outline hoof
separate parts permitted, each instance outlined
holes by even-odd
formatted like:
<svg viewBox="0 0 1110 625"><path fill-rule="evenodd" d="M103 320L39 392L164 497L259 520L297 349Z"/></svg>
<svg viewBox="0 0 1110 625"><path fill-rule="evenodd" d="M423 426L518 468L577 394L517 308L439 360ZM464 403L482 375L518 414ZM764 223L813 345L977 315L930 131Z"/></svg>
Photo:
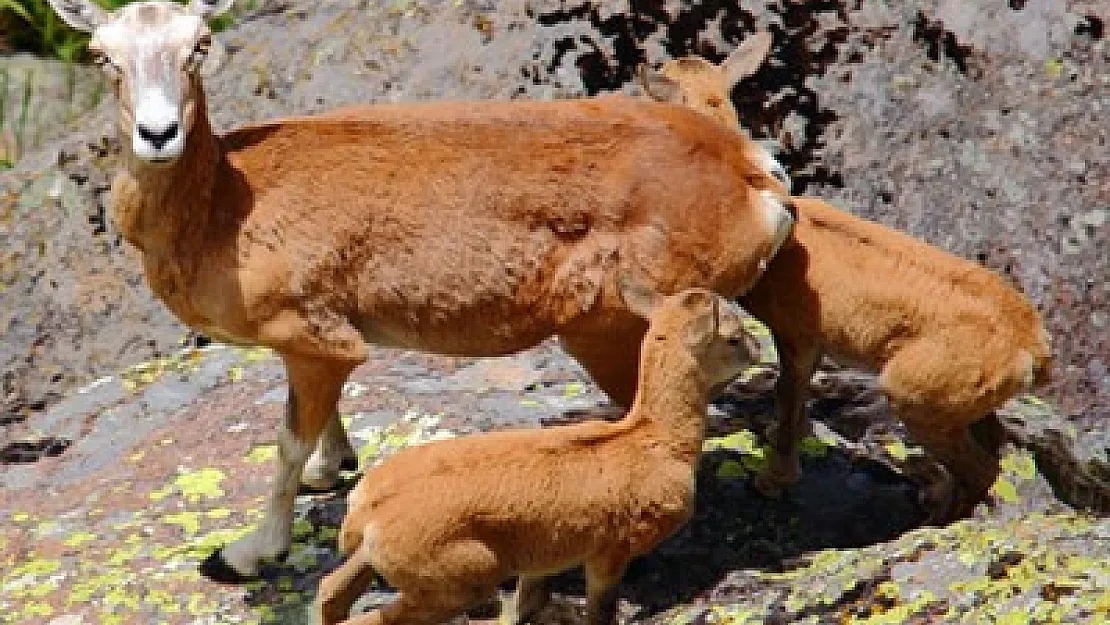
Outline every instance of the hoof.
<svg viewBox="0 0 1110 625"><path fill-rule="evenodd" d="M331 487L320 487L307 485L303 484L299 485L297 493L299 496L304 495L318 495L332 493L339 489L341 485L341 481L337 480Z"/></svg>
<svg viewBox="0 0 1110 625"><path fill-rule="evenodd" d="M210 555L200 564L199 569L200 574L214 582L226 584L242 584L257 579L257 576L247 576L240 573L230 566L223 557L222 550L217 550Z"/></svg>
<svg viewBox="0 0 1110 625"><path fill-rule="evenodd" d="M359 468L359 462L357 457L349 457L343 459L340 464L339 468L343 471L357 471Z"/></svg>
<svg viewBox="0 0 1110 625"><path fill-rule="evenodd" d="M783 495L786 489L798 482L799 476L793 471L787 472L766 469L754 477L753 484L755 490L763 496L772 499L780 499Z"/></svg>
<svg viewBox="0 0 1110 625"><path fill-rule="evenodd" d="M782 498L784 488L775 480L764 479L764 476L758 474L754 479L752 484L756 492L760 495L765 498L777 500Z"/></svg>

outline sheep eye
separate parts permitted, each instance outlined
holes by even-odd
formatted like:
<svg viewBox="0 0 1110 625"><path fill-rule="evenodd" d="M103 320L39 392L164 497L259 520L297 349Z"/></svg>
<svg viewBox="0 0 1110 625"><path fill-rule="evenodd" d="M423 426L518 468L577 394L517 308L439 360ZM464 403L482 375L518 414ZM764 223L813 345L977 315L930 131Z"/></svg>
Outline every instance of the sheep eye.
<svg viewBox="0 0 1110 625"><path fill-rule="evenodd" d="M105 71L113 75L113 77L118 77L121 72L119 66L106 54L97 50L91 50L93 64L99 67Z"/></svg>
<svg viewBox="0 0 1110 625"><path fill-rule="evenodd" d="M719 98L715 97L708 98L707 104L711 107L715 108L719 108L722 104L722 102Z"/></svg>
<svg viewBox="0 0 1110 625"><path fill-rule="evenodd" d="M211 39L206 37L199 40L193 50L190 54L186 61L186 69L189 71L196 71L204 61L209 51L211 44Z"/></svg>

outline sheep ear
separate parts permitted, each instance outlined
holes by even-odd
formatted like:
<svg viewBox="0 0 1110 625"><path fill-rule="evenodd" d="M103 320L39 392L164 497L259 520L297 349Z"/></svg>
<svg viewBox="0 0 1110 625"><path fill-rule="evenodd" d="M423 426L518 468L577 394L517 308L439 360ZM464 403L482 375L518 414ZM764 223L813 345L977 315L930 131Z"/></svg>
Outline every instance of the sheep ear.
<svg viewBox="0 0 1110 625"><path fill-rule="evenodd" d="M741 80L757 72L767 57L773 43L773 35L768 31L761 31L749 37L721 63L721 67L724 71L729 85L734 86Z"/></svg>
<svg viewBox="0 0 1110 625"><path fill-rule="evenodd" d="M656 292L643 283L626 276L621 276L617 279L620 296L628 309L645 320L650 319L652 313L657 306L661 298Z"/></svg>
<svg viewBox="0 0 1110 625"><path fill-rule="evenodd" d="M660 102L679 103L681 99L681 90L677 82L650 68L645 64L641 64L638 69L639 82L644 92L652 99Z"/></svg>
<svg viewBox="0 0 1110 625"><path fill-rule="evenodd" d="M684 340L686 344L692 347L704 345L711 341L718 333L718 297L711 292L700 289L692 289L678 295L681 307L691 315L691 321L684 327Z"/></svg>
<svg viewBox="0 0 1110 625"><path fill-rule="evenodd" d="M69 26L77 30L89 33L93 32L97 27L106 22L109 14L98 5L90 0L48 0L51 6L60 19Z"/></svg>
<svg viewBox="0 0 1110 625"><path fill-rule="evenodd" d="M234 0L192 0L189 5L189 11L193 14L208 20L216 17L228 11L234 3Z"/></svg>

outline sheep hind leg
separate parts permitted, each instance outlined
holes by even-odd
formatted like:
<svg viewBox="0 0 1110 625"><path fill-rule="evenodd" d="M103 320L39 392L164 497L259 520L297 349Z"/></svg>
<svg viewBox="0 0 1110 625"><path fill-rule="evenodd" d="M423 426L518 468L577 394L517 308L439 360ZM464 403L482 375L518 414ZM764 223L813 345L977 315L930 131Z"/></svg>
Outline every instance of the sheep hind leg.
<svg viewBox="0 0 1110 625"><path fill-rule="evenodd" d="M332 490L338 485L341 470L353 471L358 469L358 457L349 440L338 411L333 411L318 440L315 449L306 462L301 478L302 492L322 492Z"/></svg>
<svg viewBox="0 0 1110 625"><path fill-rule="evenodd" d="M582 365L596 385L604 391L613 403L626 408L630 406L634 397L638 380L639 353L641 344L646 328L646 323L643 329L638 331L622 331L609 334L578 334L560 335L560 341L564 350Z"/></svg>
<svg viewBox="0 0 1110 625"><path fill-rule="evenodd" d="M366 544L354 553L343 564L321 580L317 595L316 608L320 625L337 625L347 620L352 606L359 596L365 592L376 576L368 555Z"/></svg>
<svg viewBox="0 0 1110 625"><path fill-rule="evenodd" d="M915 415L901 415L913 439L924 447L932 457L943 465L944 475L923 485L923 502L930 512L926 520L927 524L938 524L950 522L970 515L977 504L985 499L999 472L999 456L983 447L972 435L968 428L962 425L945 429L937 428L944 420L931 413L928 418L915 419Z"/></svg>
<svg viewBox="0 0 1110 625"><path fill-rule="evenodd" d="M498 586L508 575L494 551L484 542L472 538L428 544L419 532L415 536L396 526L379 527L374 540L374 559L377 571L400 591L397 599L378 610L349 620L347 625L429 625L443 623L487 601L497 593Z"/></svg>
<svg viewBox="0 0 1110 625"><path fill-rule="evenodd" d="M628 563L628 559L609 556L587 562L585 567L587 586L587 625L613 625L617 622L618 612L619 584L626 568Z"/></svg>

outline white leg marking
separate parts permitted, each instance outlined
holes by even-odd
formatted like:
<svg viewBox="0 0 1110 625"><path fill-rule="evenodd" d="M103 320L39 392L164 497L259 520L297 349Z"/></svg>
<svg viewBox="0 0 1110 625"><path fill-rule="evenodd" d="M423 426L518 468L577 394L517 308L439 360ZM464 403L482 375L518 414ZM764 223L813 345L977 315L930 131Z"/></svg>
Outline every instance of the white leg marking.
<svg viewBox="0 0 1110 625"><path fill-rule="evenodd" d="M301 479L302 484L311 488L322 489L329 489L333 487L339 478L340 467L345 460L358 458L350 443L346 432L340 419L338 412L333 412L324 429L311 456L307 460Z"/></svg>
<svg viewBox="0 0 1110 625"><path fill-rule="evenodd" d="M290 548L295 500L304 464L311 450L310 446L295 438L291 432L283 428L279 436L278 473L260 526L253 532L227 545L222 551L226 563L242 575L252 577L258 575L258 565L262 560L275 557Z"/></svg>

